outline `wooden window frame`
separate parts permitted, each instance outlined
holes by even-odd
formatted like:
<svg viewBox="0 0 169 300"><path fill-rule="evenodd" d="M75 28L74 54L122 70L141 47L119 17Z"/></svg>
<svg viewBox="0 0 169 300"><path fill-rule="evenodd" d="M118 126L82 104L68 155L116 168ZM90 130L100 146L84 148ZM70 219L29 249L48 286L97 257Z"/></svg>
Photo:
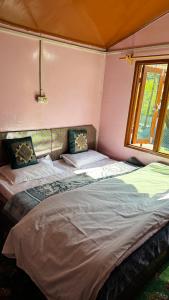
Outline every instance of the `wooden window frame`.
<svg viewBox="0 0 169 300"><path fill-rule="evenodd" d="M125 137L124 146L127 147L140 151L163 157L169 158L169 154L159 152L160 145L163 127L165 119L167 108L168 99L169 93L169 59L161 59L159 60L144 60L136 61L135 66L134 77L132 87L131 97L129 109L128 116L126 131ZM160 112L159 111L158 123L153 146L153 150L141 147L142 146L133 145L131 142L131 136L132 124L135 132L135 126L137 122L136 117L136 115L139 115L137 111L141 106L142 108L142 104L141 102L139 106L138 104L138 100L140 96L141 91L142 92L140 84L142 85L143 81L143 77L144 71L142 71L142 67L143 69L147 64L149 65L160 64L168 64L166 74L164 85L164 88L162 96ZM141 72L141 77L140 75Z"/></svg>

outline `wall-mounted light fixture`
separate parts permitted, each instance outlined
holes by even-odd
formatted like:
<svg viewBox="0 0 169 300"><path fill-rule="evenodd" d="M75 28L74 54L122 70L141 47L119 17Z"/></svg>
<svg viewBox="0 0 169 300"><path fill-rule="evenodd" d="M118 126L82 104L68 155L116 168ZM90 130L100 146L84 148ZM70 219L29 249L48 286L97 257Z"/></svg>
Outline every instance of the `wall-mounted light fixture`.
<svg viewBox="0 0 169 300"><path fill-rule="evenodd" d="M48 99L45 94L42 88L42 60L43 52L42 41L40 38L39 43L39 94L36 95L36 99L38 103L46 104L48 103Z"/></svg>

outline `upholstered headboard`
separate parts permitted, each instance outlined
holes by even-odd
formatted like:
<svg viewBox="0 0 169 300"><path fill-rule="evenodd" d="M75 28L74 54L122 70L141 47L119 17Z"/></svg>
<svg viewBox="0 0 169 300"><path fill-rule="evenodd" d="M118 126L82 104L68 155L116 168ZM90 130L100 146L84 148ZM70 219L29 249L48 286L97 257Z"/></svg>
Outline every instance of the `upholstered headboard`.
<svg viewBox="0 0 169 300"><path fill-rule="evenodd" d="M4 150L2 146L2 140L6 139L26 137L31 135L35 151L37 157L41 157L45 155L50 154L50 155L53 161L54 160L59 159L60 155L61 154L66 153L68 150L68 130L73 128L78 129L86 129L87 131L87 136L89 149L95 149L96 145L96 131L93 125L86 125L82 126L69 127L59 128L43 129L35 130L13 131L4 132L0 132L0 165L2 165L8 163L7 158L4 152Z"/></svg>

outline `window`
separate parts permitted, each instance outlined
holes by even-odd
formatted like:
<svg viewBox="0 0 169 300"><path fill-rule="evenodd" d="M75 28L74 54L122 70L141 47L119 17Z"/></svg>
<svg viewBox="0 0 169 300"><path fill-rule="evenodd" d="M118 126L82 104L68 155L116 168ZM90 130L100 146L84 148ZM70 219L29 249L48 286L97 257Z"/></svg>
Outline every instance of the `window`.
<svg viewBox="0 0 169 300"><path fill-rule="evenodd" d="M127 146L149 152L165 156L165 155L169 155L169 60L161 60L159 61L148 61L136 62L132 93L127 126L125 142L125 146Z"/></svg>

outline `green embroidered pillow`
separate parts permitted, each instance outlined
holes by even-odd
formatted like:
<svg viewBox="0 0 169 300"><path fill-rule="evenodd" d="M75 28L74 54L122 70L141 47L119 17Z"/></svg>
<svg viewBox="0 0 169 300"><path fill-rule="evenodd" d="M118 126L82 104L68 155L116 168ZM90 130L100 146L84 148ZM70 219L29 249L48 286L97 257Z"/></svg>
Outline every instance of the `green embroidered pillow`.
<svg viewBox="0 0 169 300"><path fill-rule="evenodd" d="M12 169L16 169L28 166L37 163L37 159L35 154L32 142L32 138L30 137L26 137L22 138L18 138L5 140L4 143L6 149L8 154L11 166Z"/></svg>
<svg viewBox="0 0 169 300"><path fill-rule="evenodd" d="M68 135L69 153L71 153L72 154L86 151L88 150L87 135L87 130L83 129L79 130L74 130L72 129L68 131Z"/></svg>

